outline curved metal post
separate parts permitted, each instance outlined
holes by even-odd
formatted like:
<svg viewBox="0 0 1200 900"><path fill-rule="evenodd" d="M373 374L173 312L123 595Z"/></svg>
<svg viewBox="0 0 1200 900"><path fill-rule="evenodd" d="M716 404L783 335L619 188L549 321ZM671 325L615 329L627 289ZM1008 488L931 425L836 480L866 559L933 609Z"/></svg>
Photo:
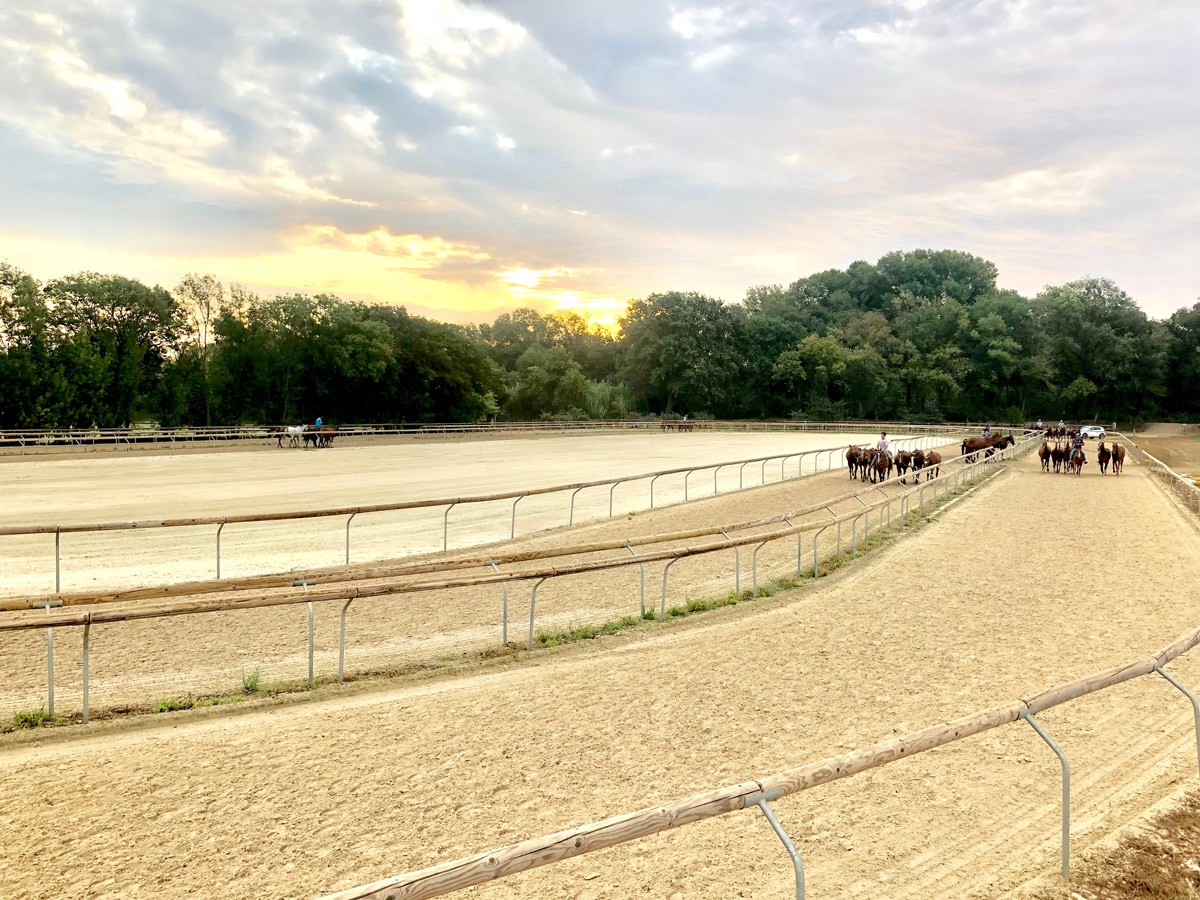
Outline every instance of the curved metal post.
<svg viewBox="0 0 1200 900"><path fill-rule="evenodd" d="M715 467L713 472L714 486L714 497L719 493L718 486L718 473L721 466Z"/></svg>
<svg viewBox="0 0 1200 900"><path fill-rule="evenodd" d="M797 533L797 574L798 576L802 569L803 533ZM791 519L785 516L784 520L789 527L795 527Z"/></svg>
<svg viewBox="0 0 1200 900"><path fill-rule="evenodd" d="M654 485L657 479L662 476L656 475L651 478L650 485L650 508L653 509L654 507Z"/></svg>
<svg viewBox="0 0 1200 900"><path fill-rule="evenodd" d="M510 534L510 539L515 537L516 506L525 495L521 495L516 498L513 503L512 512Z"/></svg>
<svg viewBox="0 0 1200 900"><path fill-rule="evenodd" d="M619 482L614 482L610 490L609 517L613 517L613 496L616 487Z"/></svg>
<svg viewBox="0 0 1200 900"><path fill-rule="evenodd" d="M534 633L534 627L536 600L536 596L538 588L547 578L543 577L534 584L531 595L530 614L530 618L527 649L531 651L533 649Z"/></svg>
<svg viewBox="0 0 1200 900"><path fill-rule="evenodd" d="M216 577L219 581L221 577L221 534L225 525L223 520L219 525L216 534Z"/></svg>
<svg viewBox="0 0 1200 900"><path fill-rule="evenodd" d="M688 500L688 481L691 474L696 470L689 470L685 473L684 490L684 499L686 503Z"/></svg>
<svg viewBox="0 0 1200 900"><path fill-rule="evenodd" d="M345 564L349 566L350 560L350 524L358 512L354 512L348 517L345 528L346 533L345 538ZM444 550L445 548L445 536L444 538Z"/></svg>
<svg viewBox="0 0 1200 900"><path fill-rule="evenodd" d="M749 463L742 463L739 468L739 490L743 489L743 474L745 466Z"/></svg>
<svg viewBox="0 0 1200 900"><path fill-rule="evenodd" d="M674 557L666 565L663 572L662 591L660 605L660 621L665 621L665 606L667 590L668 571L673 564L678 561L680 557Z"/></svg>
<svg viewBox="0 0 1200 900"><path fill-rule="evenodd" d="M573 519L575 500L576 495L584 488L581 487L574 490L571 495L570 499L569 526L573 525Z"/></svg>
<svg viewBox="0 0 1200 900"><path fill-rule="evenodd" d="M639 564L640 576L640 613L643 620L645 616L645 563ZM632 556L636 557L637 553L629 542L626 542L625 547L630 552Z"/></svg>
<svg viewBox="0 0 1200 900"><path fill-rule="evenodd" d="M781 458L781 482L786 479L786 462L787 456Z"/></svg>
<svg viewBox="0 0 1200 900"><path fill-rule="evenodd" d="M314 678L314 609L312 601L307 602L308 618L308 679L311 683ZM304 589L307 591L307 584Z"/></svg>
<svg viewBox="0 0 1200 900"><path fill-rule="evenodd" d="M61 593L61 586L60 563L61 530L59 526L56 526L55 533L55 593Z"/></svg>
<svg viewBox="0 0 1200 900"><path fill-rule="evenodd" d="M762 462L760 476L760 483L765 485L765 471L766 465L769 460L763 460Z"/></svg>
<svg viewBox="0 0 1200 900"><path fill-rule="evenodd" d="M1062 778L1062 803L1061 870L1064 880L1070 879L1069 857L1070 825L1070 776L1068 760L1062 750L1036 720L1033 713L1024 710L1018 715L1029 723L1037 733L1057 755L1061 764Z"/></svg>
<svg viewBox="0 0 1200 900"><path fill-rule="evenodd" d="M449 513L458 503L450 503L447 507L444 513L443 520L443 551L448 550L448 517ZM514 523L515 521L515 502L514 504ZM347 537L348 535L348 525L347 523ZM348 550L347 555L348 558Z"/></svg>
<svg viewBox="0 0 1200 900"><path fill-rule="evenodd" d="M783 844L788 853L793 865L796 885L796 900L805 900L805 877L802 859L797 849L768 805L768 794L759 794L747 799L747 805L756 805L763 813L776 835Z"/></svg>
<svg viewBox="0 0 1200 900"><path fill-rule="evenodd" d="M752 555L752 598L757 598L757 556L762 547L766 545L767 541L764 541L756 546Z"/></svg>
<svg viewBox="0 0 1200 900"><path fill-rule="evenodd" d="M91 613L88 613L84 626L82 640L82 676L83 680L82 699L83 708L82 713L82 724L88 724L90 711L89 645L91 618Z"/></svg>
<svg viewBox="0 0 1200 900"><path fill-rule="evenodd" d="M1161 663L1156 663L1153 669L1180 691L1185 694L1192 704L1198 756L1198 763L1200 763L1200 704L1192 692L1169 673L1164 670Z"/></svg>
<svg viewBox="0 0 1200 900"><path fill-rule="evenodd" d="M814 579L819 578L819 570L818 566L819 560L817 541L820 534L830 526L827 525L822 527L813 534L813 575Z"/></svg>
<svg viewBox="0 0 1200 900"><path fill-rule="evenodd" d="M740 547L735 546L735 593L740 594ZM725 529L720 529L720 533L728 542L732 543L732 539L727 533Z"/></svg>
<svg viewBox="0 0 1200 900"><path fill-rule="evenodd" d="M354 598L347 599L340 612L338 677L338 684L343 683L345 650L346 622L347 611L354 599Z"/></svg>

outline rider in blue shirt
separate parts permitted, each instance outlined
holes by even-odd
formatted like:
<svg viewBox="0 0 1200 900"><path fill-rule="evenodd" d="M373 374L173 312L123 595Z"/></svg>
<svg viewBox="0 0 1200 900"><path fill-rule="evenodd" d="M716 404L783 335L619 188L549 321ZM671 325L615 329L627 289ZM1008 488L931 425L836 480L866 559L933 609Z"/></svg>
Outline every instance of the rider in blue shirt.
<svg viewBox="0 0 1200 900"><path fill-rule="evenodd" d="M318 429L322 427L323 421L321 417L317 417L315 423L315 424Z"/></svg>

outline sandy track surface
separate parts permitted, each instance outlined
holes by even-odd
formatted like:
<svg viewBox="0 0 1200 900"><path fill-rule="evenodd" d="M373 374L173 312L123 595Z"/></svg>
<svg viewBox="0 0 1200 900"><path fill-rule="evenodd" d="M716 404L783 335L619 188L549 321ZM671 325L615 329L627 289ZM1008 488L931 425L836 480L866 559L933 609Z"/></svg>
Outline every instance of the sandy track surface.
<svg viewBox="0 0 1200 900"><path fill-rule="evenodd" d="M929 528L785 604L716 613L649 636L551 656L546 662L481 676L252 714L89 737L4 752L0 810L6 852L0 860L0 895L7 897L307 897L763 774L955 716L1145 654L1196 624L1191 590L1200 574L1200 549L1190 525L1133 463L1122 478L1042 476L1032 455ZM1058 764L1030 729L1014 725L779 802L776 810L805 853L811 891L823 897L983 897L997 894L1057 865ZM466 895L492 898L727 897L786 898L793 894L788 858L757 811L738 813L498 882ZM1072 758L1077 849L1142 812L1181 779L1195 777L1189 708L1166 682L1145 678L1045 713L1041 718ZM1173 664L1184 682L1200 683L1200 656Z"/></svg>
<svg viewBox="0 0 1200 900"><path fill-rule="evenodd" d="M1200 437L1192 434L1187 436L1163 436L1159 437L1138 435L1135 440L1138 446L1181 474L1188 475L1194 478L1200 475Z"/></svg>
<svg viewBox="0 0 1200 900"><path fill-rule="evenodd" d="M289 450L38 460L0 466L0 487L5 495L0 524L87 523L343 507L439 497L479 495L615 477L688 465L699 465L869 441L872 435L701 432L683 435L650 432L474 441L348 446L319 451ZM214 577L216 526L71 534L62 536L62 586L64 591ZM222 532L222 573L225 577L341 563L344 559L346 517L232 525ZM356 517L351 527L351 559L361 561L441 549L444 508L368 514ZM54 535L0 537L5 570L0 595L48 592L54 589ZM448 520L451 549L509 538L512 500L455 507ZM554 494L522 499L517 514L517 535L566 524L569 496ZM583 490L576 499L575 522L608 515L609 487ZM624 513L649 507L648 480L617 487L613 510ZM654 488L657 506L683 500L683 475L661 477ZM702 496L714 489L711 470L690 478L690 497ZM738 466L720 471L717 486L724 492L739 486ZM742 473L746 484L757 484L765 471L756 463ZM767 481L780 480L779 462L766 466ZM813 471L815 458L805 457L805 472ZM798 461L791 460L786 471L793 475Z"/></svg>
<svg viewBox="0 0 1200 900"><path fill-rule="evenodd" d="M243 675L258 669L262 683L307 678L307 608L295 605L94 626L91 633L91 702L93 711L124 704L150 703L190 693L228 692L239 688ZM417 665L441 664L502 645L502 587L489 586L425 592L357 601L348 612L346 666L350 673ZM863 489L869 503L881 498L880 492L851 481L843 470L774 484L694 502L624 515L569 529L550 530L504 546L518 549L544 548L760 520ZM538 588L536 629L603 623L641 612L641 572L637 566L554 579ZM45 632L31 631L0 635L0 717L43 705L45 690ZM680 560L670 568L668 605L682 604L689 597L710 597L752 588L752 547L743 547L736 561L733 551ZM82 706L82 630L77 627L55 629L56 712L78 711ZM315 673L328 676L337 672L340 603L315 604ZM758 554L759 583L796 572L797 548L795 538L767 544ZM532 581L509 585L509 643L525 646ZM662 562L646 565L645 596L648 609L660 609ZM831 528L820 537L821 554L829 555L837 546L837 531ZM613 550L570 557L576 561L625 557L625 551ZM849 498L831 507L841 514L862 506ZM712 541L706 537L655 545L654 549ZM792 520L798 523L830 517L823 511ZM882 493L896 496L905 490L893 480ZM803 551L811 565L812 539L806 535ZM762 527L733 533L740 537L768 530ZM843 546L851 546L851 530L843 528ZM872 529L878 528L879 514L873 514Z"/></svg>

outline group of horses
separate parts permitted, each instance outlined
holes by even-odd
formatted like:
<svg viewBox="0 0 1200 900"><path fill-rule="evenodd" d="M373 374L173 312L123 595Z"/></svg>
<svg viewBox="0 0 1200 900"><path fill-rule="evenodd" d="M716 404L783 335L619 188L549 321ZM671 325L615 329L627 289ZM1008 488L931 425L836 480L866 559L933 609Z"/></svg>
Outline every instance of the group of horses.
<svg viewBox="0 0 1200 900"><path fill-rule="evenodd" d="M337 426L323 425L319 428L306 424L294 426L269 426L268 434L277 438L277 446L282 449L284 440L288 440L288 446L292 448L299 448L302 442L306 450L310 444L317 449L330 447L337 433Z"/></svg>
<svg viewBox="0 0 1200 900"><path fill-rule="evenodd" d="M1047 431L1038 453L1043 472L1081 475L1083 466L1086 462L1086 455L1081 448L1076 449L1058 439L1060 436ZM1107 474L1110 464L1113 474L1121 475L1127 450L1119 443L1114 441L1109 449L1103 441L1099 441L1097 456L1101 475ZM1068 436L1072 443L1078 432L1073 430ZM1054 447L1050 445L1050 437L1056 437Z"/></svg>
<svg viewBox="0 0 1200 900"><path fill-rule="evenodd" d="M904 450L898 451L893 459L881 450L852 445L847 450L845 456L851 480L858 479L876 484L890 478L893 467L897 472L897 476L903 481L909 468L913 470L915 481L919 483L921 469L930 469L930 477L936 477L940 472L940 464L943 458L935 451L924 451L919 449L912 451Z"/></svg>
<svg viewBox="0 0 1200 900"><path fill-rule="evenodd" d="M692 432L698 427L695 421L681 419L673 420L663 419L661 425L662 431Z"/></svg>

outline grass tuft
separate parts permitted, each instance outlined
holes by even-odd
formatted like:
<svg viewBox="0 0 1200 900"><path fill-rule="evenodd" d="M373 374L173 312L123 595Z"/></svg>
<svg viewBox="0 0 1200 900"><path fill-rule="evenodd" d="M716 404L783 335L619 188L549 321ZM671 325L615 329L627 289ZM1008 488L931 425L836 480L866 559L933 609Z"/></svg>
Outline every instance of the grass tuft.
<svg viewBox="0 0 1200 900"><path fill-rule="evenodd" d="M252 694L260 691L261 671L257 666L254 670L243 675L242 682L242 692L246 694Z"/></svg>
<svg viewBox="0 0 1200 900"><path fill-rule="evenodd" d="M32 710L22 710L14 714L11 724L12 730L37 728L52 724L58 721L58 717L50 715L45 707Z"/></svg>

